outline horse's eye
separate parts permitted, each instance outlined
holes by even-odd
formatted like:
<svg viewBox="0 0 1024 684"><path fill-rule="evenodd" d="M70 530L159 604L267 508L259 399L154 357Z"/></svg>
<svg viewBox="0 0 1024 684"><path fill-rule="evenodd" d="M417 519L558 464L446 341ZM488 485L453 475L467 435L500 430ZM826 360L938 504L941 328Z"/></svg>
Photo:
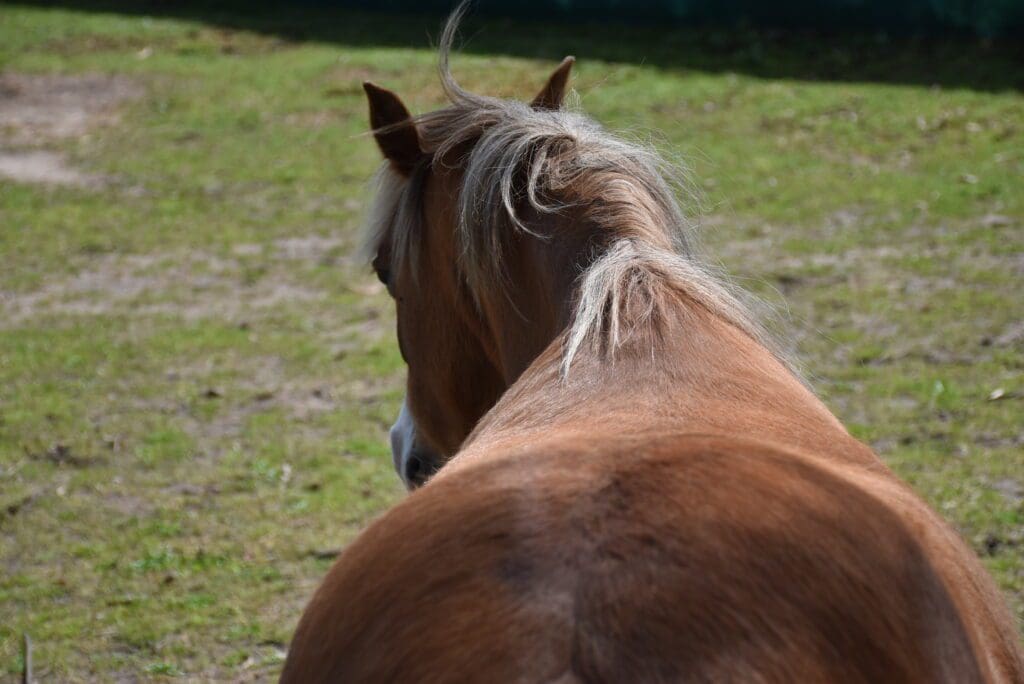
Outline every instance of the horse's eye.
<svg viewBox="0 0 1024 684"><path fill-rule="evenodd" d="M379 253L372 261L371 265L381 283L389 287L390 277L389 260L383 255Z"/></svg>

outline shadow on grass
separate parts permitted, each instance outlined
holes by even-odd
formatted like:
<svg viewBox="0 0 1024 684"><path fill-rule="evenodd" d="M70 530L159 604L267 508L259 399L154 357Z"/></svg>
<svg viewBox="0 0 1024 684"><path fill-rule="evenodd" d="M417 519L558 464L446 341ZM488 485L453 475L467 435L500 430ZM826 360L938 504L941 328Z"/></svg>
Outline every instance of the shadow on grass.
<svg viewBox="0 0 1024 684"><path fill-rule="evenodd" d="M960 88L984 91L1024 91L1024 45L1009 40L985 41L967 35L899 36L853 31L707 26L659 26L641 23L625 26L611 22L570 22L563 17L544 22L472 16L464 25L462 35L471 39L460 45L462 52L556 59L571 53L582 59L648 64L669 69L740 73L762 78L816 81L868 82ZM22 0L16 4L40 7L58 7L80 11L177 18L230 29L263 33L291 41L312 41L358 46L423 48L435 43L443 17L439 14L383 14L300 3L268 2L222 2L91 0L42 1Z"/></svg>

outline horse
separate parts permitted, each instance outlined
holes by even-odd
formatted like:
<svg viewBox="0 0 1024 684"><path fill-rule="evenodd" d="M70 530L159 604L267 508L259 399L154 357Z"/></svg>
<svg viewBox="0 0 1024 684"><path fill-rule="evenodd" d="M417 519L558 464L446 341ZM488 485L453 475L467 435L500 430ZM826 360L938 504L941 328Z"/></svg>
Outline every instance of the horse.
<svg viewBox="0 0 1024 684"><path fill-rule="evenodd" d="M411 493L368 527L336 560L297 624L281 682L1024 682L1024 660L1012 618L997 588L969 547L824 406L777 348L739 292L700 258L665 166L653 150L610 134L592 120L563 106L573 59L565 58L530 103L473 95L452 78L448 57L461 8L442 32L439 72L450 105L414 118L394 92L366 82L372 132L384 157L367 239L374 269L396 302L397 339L408 368L406 399L391 436L396 468Z"/></svg>

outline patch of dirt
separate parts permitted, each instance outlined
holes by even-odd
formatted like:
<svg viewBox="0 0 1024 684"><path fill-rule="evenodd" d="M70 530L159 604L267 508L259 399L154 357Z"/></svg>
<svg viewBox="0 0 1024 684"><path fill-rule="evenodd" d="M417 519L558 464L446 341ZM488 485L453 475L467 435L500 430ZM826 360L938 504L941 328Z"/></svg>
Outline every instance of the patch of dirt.
<svg viewBox="0 0 1024 684"><path fill-rule="evenodd" d="M310 422L318 415L339 410L343 402L335 399L330 391L321 382L314 384L308 380L288 382L274 390L267 390L252 397L226 397L226 405L210 418L201 420L191 416L179 416L183 426L189 434L208 447L227 444L243 435L250 418L276 409L282 411L294 421L289 423L289 433L315 439L323 439L326 435Z"/></svg>
<svg viewBox="0 0 1024 684"><path fill-rule="evenodd" d="M116 492L107 494L101 499L106 507L124 516L131 517L141 517L152 513L154 509L154 505L152 501L128 494Z"/></svg>
<svg viewBox="0 0 1024 684"><path fill-rule="evenodd" d="M232 246L232 254L239 256L260 256L263 252L263 245L252 243L240 243Z"/></svg>
<svg viewBox="0 0 1024 684"><path fill-rule="evenodd" d="M888 244L850 247L839 251L788 253L781 247L780 235L786 232L784 227L766 224L744 227L743 238L716 244L715 253L728 263L739 265L737 280L748 287L752 281L786 296L786 304L797 308L813 300L813 296L841 284L865 293L878 289L886 291L892 309L917 312L940 300L944 293L968 288L988 292L992 286L986 282L974 282L974 274L984 272L1015 273L1024 272L1024 259L1018 254L998 254L976 248L964 249L954 245L909 239ZM983 341L983 345L1012 346L1019 341L1020 332L1011 328L999 335L991 335ZM932 236L943 231L965 230L978 221L972 218L961 225L920 227L909 232ZM944 264L940 272L916 272L909 264L913 259ZM826 222L827 226L848 224L856 219L856 213L835 212ZM704 222L711 226L722 226L726 222L716 216ZM884 333L893 333L891 325Z"/></svg>
<svg viewBox="0 0 1024 684"><path fill-rule="evenodd" d="M122 102L142 95L142 87L126 77L97 74L75 75L34 75L0 72L0 178L23 183L96 189L106 186L108 179L76 169L59 153L43 148L58 141L82 136L95 127L115 124L118 119L117 108Z"/></svg>
<svg viewBox="0 0 1024 684"><path fill-rule="evenodd" d="M122 312L143 315L172 315L187 320L217 318L229 320L249 320L266 311L295 304L320 301L327 297L327 292L312 288L301 281L301 268L292 263L274 267L272 261L268 261L268 270L254 283L247 282L242 262L232 258L223 258L201 252L193 251L155 255L124 255L112 254L92 256L68 265L74 275L53 279L37 290L23 293L0 292L0 328L19 325L25 321L47 315L101 315ZM314 261L319 250L310 246L299 249L293 246L291 258ZM327 238L315 238L308 245L320 245ZM297 244L303 244L304 238L296 238Z"/></svg>
<svg viewBox="0 0 1024 684"><path fill-rule="evenodd" d="M346 244L341 238L315 235L276 240L274 244L275 254L280 259L314 261L321 259L332 250Z"/></svg>
<svg viewBox="0 0 1024 684"><path fill-rule="evenodd" d="M222 392L205 390L208 374L214 370L207 362L168 370L167 377L174 380L185 380L196 388L196 393L219 404L217 410L212 416L199 418L184 404L149 405L147 409L173 413L189 433L204 444L225 443L242 435L250 418L256 415L276 410L282 411L294 421L290 428L294 433L322 439L319 429L310 424L320 415L338 410L347 403L362 400L347 387L337 387L319 377L297 377L290 374L281 358L275 356L238 357L228 360L220 359L216 370L223 371L228 368L238 374L238 379L230 384L230 390Z"/></svg>
<svg viewBox="0 0 1024 684"><path fill-rule="evenodd" d="M94 126L114 124L118 121L116 109L124 101L141 96L143 88L127 77L98 74L70 75L43 75L4 73L0 75L0 143L6 146L39 146L49 142L83 135Z"/></svg>
<svg viewBox="0 0 1024 684"><path fill-rule="evenodd" d="M986 346L991 345L999 347L1011 347L1020 346L1024 347L1024 320L1010 325L1000 334L993 339L989 338L983 339L982 344Z"/></svg>
<svg viewBox="0 0 1024 684"><path fill-rule="evenodd" d="M1024 501L1024 486L1019 481L1009 478L1005 478L992 483L992 488L1001 494L1010 505L1017 505Z"/></svg>
<svg viewBox="0 0 1024 684"><path fill-rule="evenodd" d="M12 152L0 151L0 178L5 178L16 182L89 188L102 187L106 180L100 176L85 173L67 164L62 156L53 152L38 150L36 151Z"/></svg>

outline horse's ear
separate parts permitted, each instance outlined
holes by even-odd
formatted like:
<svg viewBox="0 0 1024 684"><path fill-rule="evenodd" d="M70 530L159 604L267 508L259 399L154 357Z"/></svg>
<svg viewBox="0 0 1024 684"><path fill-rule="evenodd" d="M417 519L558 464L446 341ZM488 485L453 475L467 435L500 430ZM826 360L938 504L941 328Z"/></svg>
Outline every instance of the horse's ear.
<svg viewBox="0 0 1024 684"><path fill-rule="evenodd" d="M532 101L531 105L534 109L545 110L558 110L561 106L563 100L566 93L570 72L575 60L574 56L566 56L549 78L545 86Z"/></svg>
<svg viewBox="0 0 1024 684"><path fill-rule="evenodd" d="M363 86L368 98L371 129L382 153L401 173L408 175L423 155L416 125L407 109L395 93L377 86L370 82L364 82Z"/></svg>

